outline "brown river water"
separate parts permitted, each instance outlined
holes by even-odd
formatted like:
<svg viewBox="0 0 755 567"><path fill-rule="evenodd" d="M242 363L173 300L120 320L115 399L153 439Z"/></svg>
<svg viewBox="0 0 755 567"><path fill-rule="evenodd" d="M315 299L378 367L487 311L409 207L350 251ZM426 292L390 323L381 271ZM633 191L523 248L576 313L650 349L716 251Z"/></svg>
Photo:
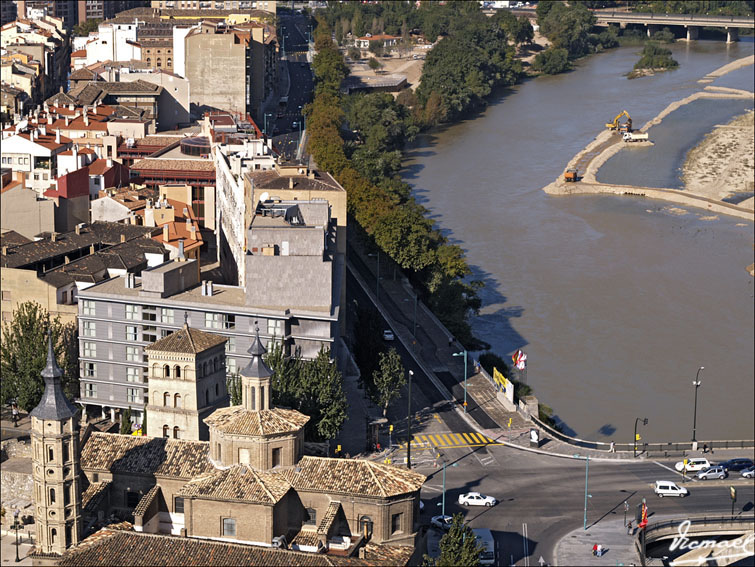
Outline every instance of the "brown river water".
<svg viewBox="0 0 755 567"><path fill-rule="evenodd" d="M530 80L494 96L485 112L463 122L422 135L408 151L403 176L449 238L463 247L477 279L484 280L483 309L473 321L474 332L502 356L521 348L529 355L527 379L540 401L551 406L567 432L589 439L631 441L636 417L648 417L648 426L640 428L645 441L689 441L692 435L695 374L702 365L697 414L697 440L754 438L753 279L744 269L753 261L753 223L721 216L707 221L703 212L692 208L680 214L664 201L608 196L549 197L540 189L561 174L567 162L588 143L622 110L627 108L638 128L670 104L704 87L696 81L724 64L753 53L752 39L729 45L712 40L670 46L681 67L675 71L634 80L623 77L638 59L641 47L621 48L585 59L569 74ZM669 158L623 168L613 163L611 175L627 176L626 184L641 184L655 167L654 176L667 179L678 175L685 153L716 125L753 106L749 101L712 112L708 103L668 116L659 127L670 142L656 148ZM723 77L710 84L754 90L752 66Z"/></svg>

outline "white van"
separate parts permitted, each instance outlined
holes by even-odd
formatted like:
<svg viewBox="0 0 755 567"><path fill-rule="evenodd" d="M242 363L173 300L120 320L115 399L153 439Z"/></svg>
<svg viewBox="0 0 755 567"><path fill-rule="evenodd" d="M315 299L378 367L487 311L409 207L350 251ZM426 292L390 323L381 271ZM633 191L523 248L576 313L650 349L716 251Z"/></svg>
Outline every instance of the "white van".
<svg viewBox="0 0 755 567"><path fill-rule="evenodd" d="M485 550L480 553L480 565L495 565L496 561L495 546L495 542L490 529L474 529L472 530L476 537L477 541L485 547Z"/></svg>
<svg viewBox="0 0 755 567"><path fill-rule="evenodd" d="M673 496L684 497L689 494L688 490L684 487L679 487L675 482L669 481L656 481L654 489L655 494L662 498L665 496Z"/></svg>
<svg viewBox="0 0 755 567"><path fill-rule="evenodd" d="M687 472L698 472L705 469L709 468L711 465L707 458L688 458L686 464L686 468ZM680 461L675 464L675 468L678 472L682 472L685 467L685 461Z"/></svg>

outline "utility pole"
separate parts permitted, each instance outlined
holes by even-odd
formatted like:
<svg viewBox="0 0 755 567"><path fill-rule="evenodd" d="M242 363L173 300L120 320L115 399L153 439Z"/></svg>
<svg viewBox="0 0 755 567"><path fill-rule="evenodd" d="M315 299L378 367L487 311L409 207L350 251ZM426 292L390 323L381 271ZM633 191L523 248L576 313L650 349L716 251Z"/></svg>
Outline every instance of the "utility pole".
<svg viewBox="0 0 755 567"><path fill-rule="evenodd" d="M463 405L464 413L468 412L467 411L467 360L468 358L466 349L461 352L453 353L452 356L464 356L464 400Z"/></svg>
<svg viewBox="0 0 755 567"><path fill-rule="evenodd" d="M637 440L638 442L637 426L639 421L642 421L644 426L646 426L648 422L648 418L636 418L635 422L634 433L633 450L634 448L634 456L636 459L637 453Z"/></svg>
<svg viewBox="0 0 755 567"><path fill-rule="evenodd" d="M695 381L692 382L695 388L694 406L693 423L693 431L692 442L696 444L696 417L697 409L698 389L701 384L699 377L700 372L704 369L704 366L700 366L697 372Z"/></svg>
<svg viewBox="0 0 755 567"><path fill-rule="evenodd" d="M408 385L408 405L407 428L407 468L411 470L411 442L412 438L411 429L412 420L411 399L411 387L412 383L413 371L409 369L408 374L409 374Z"/></svg>
<svg viewBox="0 0 755 567"><path fill-rule="evenodd" d="M589 453L586 458L585 488L584 511L583 528L586 532L587 528L586 524L587 520L587 514L588 492L588 486L589 464Z"/></svg>

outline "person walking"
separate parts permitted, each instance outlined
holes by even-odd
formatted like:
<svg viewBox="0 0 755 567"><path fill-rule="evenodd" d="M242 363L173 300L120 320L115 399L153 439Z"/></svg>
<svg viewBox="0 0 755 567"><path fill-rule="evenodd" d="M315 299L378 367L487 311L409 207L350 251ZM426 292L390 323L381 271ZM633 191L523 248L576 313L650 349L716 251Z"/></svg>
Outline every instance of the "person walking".
<svg viewBox="0 0 755 567"><path fill-rule="evenodd" d="M630 520L627 525L627 535L630 536L632 535L633 531L633 525L631 520Z"/></svg>
<svg viewBox="0 0 755 567"><path fill-rule="evenodd" d="M15 428L16 427L18 426L19 414L18 407L16 403L17 402L13 402L12 407L12 420Z"/></svg>
<svg viewBox="0 0 755 567"><path fill-rule="evenodd" d="M610 447L609 452L614 453L615 453L615 442L613 441L610 442Z"/></svg>

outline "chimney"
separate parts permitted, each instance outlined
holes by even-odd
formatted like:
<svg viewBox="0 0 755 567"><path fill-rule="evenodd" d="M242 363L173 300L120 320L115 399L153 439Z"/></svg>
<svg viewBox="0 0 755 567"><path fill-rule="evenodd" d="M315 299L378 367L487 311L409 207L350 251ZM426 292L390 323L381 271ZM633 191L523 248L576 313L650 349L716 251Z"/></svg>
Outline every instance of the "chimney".
<svg viewBox="0 0 755 567"><path fill-rule="evenodd" d="M74 164L74 168L75 170L79 169L78 152L78 144L74 144L72 148L72 152Z"/></svg>
<svg viewBox="0 0 755 567"><path fill-rule="evenodd" d="M294 187L294 181L293 177L289 177L289 189L293 189Z"/></svg>
<svg viewBox="0 0 755 567"><path fill-rule="evenodd" d="M59 144L61 143L60 132L60 131L58 128L56 131L56 135L55 142Z"/></svg>
<svg viewBox="0 0 755 567"><path fill-rule="evenodd" d="M186 229L189 230L192 225L191 223L191 219L188 217L186 217L185 221ZM185 208L184 211L186 210Z"/></svg>
<svg viewBox="0 0 755 567"><path fill-rule="evenodd" d="M2 246L2 255L7 256L8 252L8 246Z"/></svg>
<svg viewBox="0 0 755 567"><path fill-rule="evenodd" d="M212 296L214 292L213 286L213 282L208 280L206 283L207 288L207 292L206 295L208 296Z"/></svg>
<svg viewBox="0 0 755 567"><path fill-rule="evenodd" d="M167 223L163 225L163 239L165 242L169 241L169 224Z"/></svg>
<svg viewBox="0 0 755 567"><path fill-rule="evenodd" d="M126 242L126 238L125 234L122 233L120 236L120 242L122 243Z"/></svg>
<svg viewBox="0 0 755 567"><path fill-rule="evenodd" d="M69 126L69 118L66 114L65 119L65 125L68 126Z"/></svg>
<svg viewBox="0 0 755 567"><path fill-rule="evenodd" d="M74 105L73 103L69 103L68 107L69 111L73 111L74 109Z"/></svg>
<svg viewBox="0 0 755 567"><path fill-rule="evenodd" d="M54 230L51 234L51 242L56 242L57 238L57 234Z"/></svg>
<svg viewBox="0 0 755 567"><path fill-rule="evenodd" d="M89 126L89 121L88 114L85 112L83 116L85 126Z"/></svg>
<svg viewBox="0 0 755 567"><path fill-rule="evenodd" d="M113 166L113 162L112 159L108 158L106 161L106 164L108 168L112 167Z"/></svg>
<svg viewBox="0 0 755 567"><path fill-rule="evenodd" d="M186 260L184 252L184 241L182 238L180 241L179 239L178 254L178 258L181 262Z"/></svg>
<svg viewBox="0 0 755 567"><path fill-rule="evenodd" d="M91 246L90 244L90 254L95 254L95 247L93 243Z"/></svg>
<svg viewBox="0 0 755 567"><path fill-rule="evenodd" d="M127 273L126 276L125 283L125 287L131 289L135 288L135 275L132 273Z"/></svg>
<svg viewBox="0 0 755 567"><path fill-rule="evenodd" d="M70 260L68 256L66 255L64 259L64 263L67 264L71 263L70 262Z"/></svg>
<svg viewBox="0 0 755 567"><path fill-rule="evenodd" d="M47 134L46 129L46 124L41 124L43 125L39 125L39 131L41 135L45 135Z"/></svg>
<svg viewBox="0 0 755 567"><path fill-rule="evenodd" d="M34 136L35 130L33 129L32 128L29 132L29 139L32 143L34 140Z"/></svg>
<svg viewBox="0 0 755 567"><path fill-rule="evenodd" d="M75 234L80 235L80 231L81 225L79 224L78 223L75 227Z"/></svg>
<svg viewBox="0 0 755 567"><path fill-rule="evenodd" d="M148 198L146 203L146 207L149 209L152 208L152 199L150 198Z"/></svg>
<svg viewBox="0 0 755 567"><path fill-rule="evenodd" d="M192 224L190 227L190 236L192 240L196 241L197 239L196 231L196 227Z"/></svg>

